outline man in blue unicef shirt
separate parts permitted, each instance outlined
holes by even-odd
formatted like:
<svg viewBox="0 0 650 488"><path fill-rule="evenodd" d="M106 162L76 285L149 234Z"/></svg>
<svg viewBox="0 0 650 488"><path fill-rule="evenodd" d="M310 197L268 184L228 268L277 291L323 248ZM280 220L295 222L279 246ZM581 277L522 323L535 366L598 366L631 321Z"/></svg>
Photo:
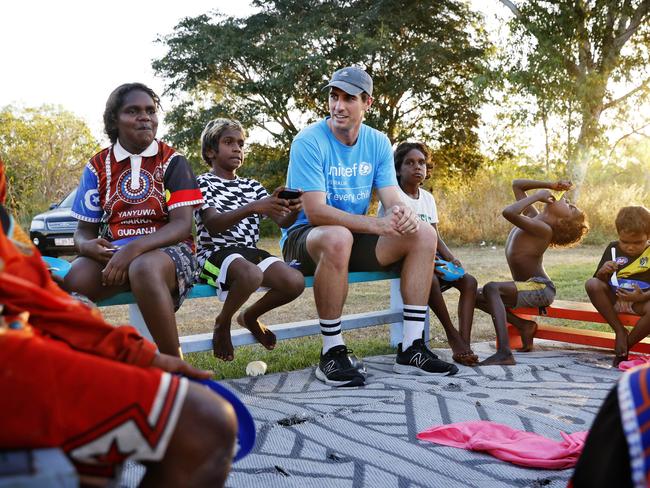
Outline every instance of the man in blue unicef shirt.
<svg viewBox="0 0 650 488"><path fill-rule="evenodd" d="M365 384L366 372L363 362L357 359L345 345L341 333L341 317L348 290L348 271L378 271L397 266L401 267L401 290L404 303L403 318L403 342L399 345L394 371L398 373L426 375L455 374L458 368L437 358L424 344L423 331L438 235L431 225L419 225L419 218L399 199L390 141L384 134L362 123L364 115L372 104L373 80L362 68L346 67L335 72L328 84L330 116L303 129L292 142L286 187L303 189L303 208L294 224L282 234L281 245L285 260L297 262L305 275L314 274L314 295L322 333L323 347L316 376L330 386L359 386ZM381 218L366 215L374 188L387 213Z"/></svg>

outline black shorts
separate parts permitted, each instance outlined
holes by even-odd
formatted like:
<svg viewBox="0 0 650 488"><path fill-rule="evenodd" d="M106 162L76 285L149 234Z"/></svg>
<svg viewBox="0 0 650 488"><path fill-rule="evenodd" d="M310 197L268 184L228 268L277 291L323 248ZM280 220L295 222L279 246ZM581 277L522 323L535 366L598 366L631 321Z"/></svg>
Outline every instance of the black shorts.
<svg viewBox="0 0 650 488"><path fill-rule="evenodd" d="M401 261L387 266L380 265L376 256L376 247L379 236L372 234L353 233L354 240L348 267L349 271L392 271L399 270ZM307 237L309 233L314 227L310 225L305 225L294 228L288 235L283 248L283 259L292 266L301 271L304 276L312 276L316 268L316 264L308 253L307 246Z"/></svg>
<svg viewBox="0 0 650 488"><path fill-rule="evenodd" d="M200 272L200 279L216 288L218 298L223 301L227 298L229 288L228 279L228 269L230 265L235 259L242 258L258 266L264 272L269 266L275 262L281 262L281 260L268 252L260 249L234 246L230 246L214 251L205 262ZM264 287L259 290L265 290Z"/></svg>
<svg viewBox="0 0 650 488"><path fill-rule="evenodd" d="M227 257L234 254L238 254L248 261L254 264L259 264L266 259L273 256L267 251L262 249L236 246L228 246L230 247L225 247L211 253L208 258L207 261L216 267L221 268L224 261Z"/></svg>

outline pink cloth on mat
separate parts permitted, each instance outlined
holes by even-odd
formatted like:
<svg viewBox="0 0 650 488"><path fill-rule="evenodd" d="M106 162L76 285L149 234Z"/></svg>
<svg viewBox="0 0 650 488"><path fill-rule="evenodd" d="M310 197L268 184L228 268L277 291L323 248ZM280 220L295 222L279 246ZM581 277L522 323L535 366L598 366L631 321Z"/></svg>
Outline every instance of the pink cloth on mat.
<svg viewBox="0 0 650 488"><path fill-rule="evenodd" d="M574 467L580 455L588 432L577 432L573 434L560 433L564 440L558 441L546 438L538 434L516 430L505 425L487 421L472 421L439 426L430 428L418 434L416 438L444 445L488 453L499 459L522 466L547 469L566 469Z"/></svg>
<svg viewBox="0 0 650 488"><path fill-rule="evenodd" d="M650 356L646 355L635 355L633 356L629 356L629 359L627 361L623 361L619 363L618 368L623 371L631 369L639 365L650 363Z"/></svg>

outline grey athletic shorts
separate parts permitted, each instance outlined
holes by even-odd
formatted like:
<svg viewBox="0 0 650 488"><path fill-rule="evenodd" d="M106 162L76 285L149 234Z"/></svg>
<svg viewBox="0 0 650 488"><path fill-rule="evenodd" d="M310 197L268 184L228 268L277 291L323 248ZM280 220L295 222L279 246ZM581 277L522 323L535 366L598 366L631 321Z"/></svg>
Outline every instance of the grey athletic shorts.
<svg viewBox="0 0 650 488"><path fill-rule="evenodd" d="M515 282L517 290L517 300L516 307L548 307L553 301L556 294L556 290L552 281L544 277L533 277L524 282Z"/></svg>
<svg viewBox="0 0 650 488"><path fill-rule="evenodd" d="M177 290L172 296L174 303L175 310L178 310L198 277L198 265L195 254L187 243L183 242L178 244L161 248L159 249L167 254L172 260L175 266L176 272Z"/></svg>

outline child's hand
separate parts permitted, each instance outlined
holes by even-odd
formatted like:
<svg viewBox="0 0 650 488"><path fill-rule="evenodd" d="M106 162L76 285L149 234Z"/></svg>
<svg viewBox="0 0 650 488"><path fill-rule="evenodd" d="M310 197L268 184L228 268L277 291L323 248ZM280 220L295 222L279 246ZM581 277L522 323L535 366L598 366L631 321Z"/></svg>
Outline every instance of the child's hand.
<svg viewBox="0 0 650 488"><path fill-rule="evenodd" d="M303 209L302 208L302 199L300 198L296 198L298 199L294 199L288 200L289 204L289 208L290 212L295 213L293 212L298 212Z"/></svg>
<svg viewBox="0 0 650 488"><path fill-rule="evenodd" d="M614 261L606 261L603 265L597 272L597 277L604 280L608 280L611 275L618 270L618 264Z"/></svg>
<svg viewBox="0 0 650 488"><path fill-rule="evenodd" d="M162 369L164 371L171 373L179 373L191 378L204 379L209 379L215 374L211 371L205 370L200 370L194 367L177 357L161 353L155 355L150 366Z"/></svg>
<svg viewBox="0 0 650 488"><path fill-rule="evenodd" d="M255 202L255 208L256 212L262 214L275 218L283 218L290 213L290 200L285 200L278 197L278 195L285 187L277 187L272 195L259 200Z"/></svg>
<svg viewBox="0 0 650 488"><path fill-rule="evenodd" d="M270 196L273 197L279 198L279 194L284 190L285 190L285 186L280 186L275 189Z"/></svg>
<svg viewBox="0 0 650 488"><path fill-rule="evenodd" d="M103 286L117 286L124 285L128 280L128 270L131 263L138 255L130 245L125 245L118 251L112 253L112 257L101 272L101 280Z"/></svg>
<svg viewBox="0 0 650 488"><path fill-rule="evenodd" d="M567 191L574 187L573 186L572 182L569 180L559 180L552 185L552 189L556 191Z"/></svg>
<svg viewBox="0 0 650 488"><path fill-rule="evenodd" d="M105 239L101 238L97 238L82 242L79 246L79 255L87 257L106 265L113 255L111 250L113 247L111 243Z"/></svg>
<svg viewBox="0 0 650 488"><path fill-rule="evenodd" d="M282 200L287 203L287 207L291 213L299 212L302 208L302 196L303 192L299 189L300 195L294 198L286 199ZM273 193L273 196L280 198L279 194L287 188L282 186L277 188Z"/></svg>
<svg viewBox="0 0 650 488"><path fill-rule="evenodd" d="M616 296L622 300L632 302L644 302L648 299L644 293L638 285L634 284L634 289L632 290L621 288L617 288Z"/></svg>
<svg viewBox="0 0 650 488"><path fill-rule="evenodd" d="M538 199L536 200L546 203L551 203L555 202L555 198L549 189L541 189L536 192L534 196Z"/></svg>

